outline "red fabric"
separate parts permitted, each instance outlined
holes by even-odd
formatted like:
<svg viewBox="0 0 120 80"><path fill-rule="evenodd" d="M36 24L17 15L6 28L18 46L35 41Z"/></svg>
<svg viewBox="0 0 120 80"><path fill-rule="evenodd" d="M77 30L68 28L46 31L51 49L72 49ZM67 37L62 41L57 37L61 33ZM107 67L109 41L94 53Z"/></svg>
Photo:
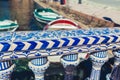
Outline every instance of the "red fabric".
<svg viewBox="0 0 120 80"><path fill-rule="evenodd" d="M64 4L66 4L66 0L63 0Z"/></svg>

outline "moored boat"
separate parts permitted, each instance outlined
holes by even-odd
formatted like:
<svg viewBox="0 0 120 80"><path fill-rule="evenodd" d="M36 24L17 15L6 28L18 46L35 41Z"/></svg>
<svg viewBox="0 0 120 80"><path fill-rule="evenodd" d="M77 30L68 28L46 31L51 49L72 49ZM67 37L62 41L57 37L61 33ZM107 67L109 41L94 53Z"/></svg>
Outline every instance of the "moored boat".
<svg viewBox="0 0 120 80"><path fill-rule="evenodd" d="M37 21L47 24L47 23L57 19L61 18L63 17L52 10L48 8L41 8L39 9L35 9L34 14L35 17Z"/></svg>
<svg viewBox="0 0 120 80"><path fill-rule="evenodd" d="M55 20L47 24L44 28L44 30L70 30L77 29L81 28L78 24L68 19L59 19Z"/></svg>
<svg viewBox="0 0 120 80"><path fill-rule="evenodd" d="M67 19L58 19L56 20L55 20L51 22L48 23L44 28L44 30L72 30L81 28L78 24L71 20ZM62 55L58 55L60 56L48 56L49 61L52 62L60 62L60 59ZM78 54L78 57L82 59L87 59L89 55L86 53L82 54Z"/></svg>
<svg viewBox="0 0 120 80"><path fill-rule="evenodd" d="M19 27L17 23L17 21L5 20L1 21L0 22L0 31L14 31Z"/></svg>

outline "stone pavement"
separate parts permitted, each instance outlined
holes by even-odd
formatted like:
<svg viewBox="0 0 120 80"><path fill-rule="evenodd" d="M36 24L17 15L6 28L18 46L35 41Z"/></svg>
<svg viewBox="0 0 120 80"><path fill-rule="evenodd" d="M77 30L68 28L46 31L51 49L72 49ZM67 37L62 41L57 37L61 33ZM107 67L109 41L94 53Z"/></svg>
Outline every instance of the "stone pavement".
<svg viewBox="0 0 120 80"><path fill-rule="evenodd" d="M110 8L98 5L97 7L97 5L83 4L78 4L73 1L75 0L71 0L70 2L69 0L69 5L71 9L76 10L83 13L94 16L99 18L104 19L104 18L108 20L112 20L114 22L118 24L120 24L120 10L116 10L111 8L110 10ZM73 4L74 2L74 6Z"/></svg>

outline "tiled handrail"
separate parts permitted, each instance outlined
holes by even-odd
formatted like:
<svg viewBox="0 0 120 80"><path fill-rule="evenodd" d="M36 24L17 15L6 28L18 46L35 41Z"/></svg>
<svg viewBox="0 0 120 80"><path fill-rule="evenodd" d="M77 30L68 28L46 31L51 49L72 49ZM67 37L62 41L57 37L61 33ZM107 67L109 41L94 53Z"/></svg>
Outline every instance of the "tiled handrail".
<svg viewBox="0 0 120 80"><path fill-rule="evenodd" d="M103 29L95 28L91 28L93 29L83 30L84 29L76 30L69 30L71 31L66 30L54 31L28 31L22 32L5 32L0 33L0 54L1 52L0 59L3 60L7 60L19 58L25 58L43 56L55 55L64 54L66 53L66 51L76 52L92 52L105 50L112 49L116 49L120 47L120 42L119 44L120 38L120 29L118 28L101 28ZM39 52L39 54L36 53Z"/></svg>
<svg viewBox="0 0 120 80"><path fill-rule="evenodd" d="M115 63L116 66L119 65L120 55L120 50L119 52L120 44L120 29L118 28L92 28L94 29L90 29L84 30L83 29L77 30L72 30L48 31L37 31L9 32L4 32L0 33L0 68L1 66L2 70L0 70L0 75L1 75L0 79L5 80L10 80L10 75L15 65L13 63L12 65L11 59L28 58L37 58L32 60L31 60L28 65L30 69L34 72L35 76L35 80L44 80L44 74L45 70L49 67L49 61L47 58L48 56L53 55L61 55L62 53L62 57L60 58L61 62L63 65L64 66L66 75L65 76L65 80L71 77L73 80L73 74L75 66L76 66L79 64L80 60L78 56L79 55L74 53L80 53L84 52L91 53L95 53L90 55L91 60L93 65L92 66L92 71L89 80L94 80L92 79L99 80L100 78L100 73L102 65L108 60L107 50L113 50L114 55L116 60ZM3 76L3 73L7 73L5 74ZM70 72L69 70L70 68Z"/></svg>

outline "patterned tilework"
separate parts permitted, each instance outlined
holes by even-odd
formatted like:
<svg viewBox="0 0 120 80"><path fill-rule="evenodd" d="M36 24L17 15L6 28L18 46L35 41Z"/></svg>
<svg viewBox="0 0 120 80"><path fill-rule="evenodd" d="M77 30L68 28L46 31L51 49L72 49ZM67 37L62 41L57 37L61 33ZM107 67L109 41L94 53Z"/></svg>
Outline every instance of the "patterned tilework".
<svg viewBox="0 0 120 80"><path fill-rule="evenodd" d="M0 71L3 70L5 70L9 68L10 66L11 68L12 62L10 61L3 61L5 62L0 62Z"/></svg>
<svg viewBox="0 0 120 80"><path fill-rule="evenodd" d="M12 65L8 68L4 70L1 70L0 73L0 80L9 80L10 78L11 73L12 73L15 66L14 64Z"/></svg>
<svg viewBox="0 0 120 80"><path fill-rule="evenodd" d="M97 52L91 55L90 56L91 59L94 65L96 65L96 68L98 65L98 68L100 64L101 65L105 63L108 59L107 51L99 51L101 52Z"/></svg>
<svg viewBox="0 0 120 80"><path fill-rule="evenodd" d="M84 30L85 29L75 30L70 30L50 31L35 31L11 32L5 32L0 33L0 60L6 60L20 58L26 58L40 56L44 55L47 56L52 55L56 55L68 53L73 52L90 52L106 50L111 49L116 49L120 47L120 42L119 44L120 38L120 29L118 28L98 28L92 28L94 29L90 29ZM41 52L38 54L31 52L35 50Z"/></svg>
<svg viewBox="0 0 120 80"><path fill-rule="evenodd" d="M47 57L41 57L43 58L39 58L31 60L31 63L36 66L41 66L47 63L48 59L47 61Z"/></svg>
<svg viewBox="0 0 120 80"><path fill-rule="evenodd" d="M49 49L58 48L70 46L77 46L88 45L103 44L110 43L119 42L120 40L120 36L118 35L113 36L109 35L111 36L96 36L82 37L78 38L80 37L65 38L56 39L46 40L30 41L25 41L9 42L0 42L0 52L4 52L15 51L25 51L36 50Z"/></svg>
<svg viewBox="0 0 120 80"><path fill-rule="evenodd" d="M94 56L99 58L103 58L107 57L107 55L106 51L102 51L98 52L92 55L94 55Z"/></svg>
<svg viewBox="0 0 120 80"><path fill-rule="evenodd" d="M65 68L66 67L69 65L72 65L77 66L79 64L80 60L78 57L78 54L69 54L67 55L63 55L61 58L61 62Z"/></svg>
<svg viewBox="0 0 120 80"><path fill-rule="evenodd" d="M63 59L67 61L71 61L72 62L77 60L78 59L78 55L74 54L71 54L63 56Z"/></svg>

